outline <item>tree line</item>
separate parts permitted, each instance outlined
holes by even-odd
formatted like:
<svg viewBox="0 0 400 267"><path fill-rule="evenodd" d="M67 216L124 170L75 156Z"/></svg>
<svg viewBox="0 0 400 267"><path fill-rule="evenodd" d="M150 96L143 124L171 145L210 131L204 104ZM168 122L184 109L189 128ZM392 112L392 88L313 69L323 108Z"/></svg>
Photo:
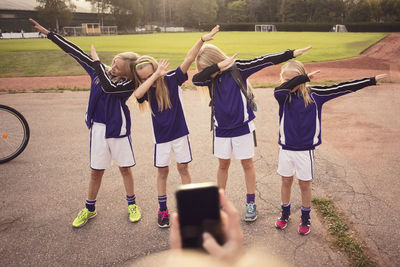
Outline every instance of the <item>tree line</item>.
<svg viewBox="0 0 400 267"><path fill-rule="evenodd" d="M182 26L192 28L199 28L203 24L221 23L270 22L333 23L368 22L400 22L400 0L394 0L85 0L91 2L92 8L97 12L100 24L109 25L116 25L122 30L133 29L138 26L150 24L162 26ZM71 0L37 0L38 4L37 9L39 18L48 24L58 28L58 25L67 26L71 21L75 7Z"/></svg>

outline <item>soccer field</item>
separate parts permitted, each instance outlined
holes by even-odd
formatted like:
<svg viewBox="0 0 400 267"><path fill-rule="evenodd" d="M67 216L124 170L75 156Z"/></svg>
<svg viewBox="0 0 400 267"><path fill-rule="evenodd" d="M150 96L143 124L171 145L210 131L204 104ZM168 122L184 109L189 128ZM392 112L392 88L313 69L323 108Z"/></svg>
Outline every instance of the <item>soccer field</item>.
<svg viewBox="0 0 400 267"><path fill-rule="evenodd" d="M254 32L221 32L216 35L215 40L211 42L219 47L228 55L239 53L238 58L243 59L251 58L270 53L278 52L288 49L294 49L312 45L313 49L298 59L304 62L319 61L325 61L353 57L358 55L367 48L387 35L383 33L327 33L305 32L274 32L270 33ZM0 77L41 76L78 75L85 73L79 65L50 41L46 39L14 39L14 40L0 40ZM183 60L187 52L203 33L158 33L156 34L145 34L110 36L76 37L67 38L89 53L91 44L95 45L101 59L106 64L110 64L112 57L119 52L130 51L136 52L142 55L147 54L159 59L164 58L169 59L172 67L177 67Z"/></svg>

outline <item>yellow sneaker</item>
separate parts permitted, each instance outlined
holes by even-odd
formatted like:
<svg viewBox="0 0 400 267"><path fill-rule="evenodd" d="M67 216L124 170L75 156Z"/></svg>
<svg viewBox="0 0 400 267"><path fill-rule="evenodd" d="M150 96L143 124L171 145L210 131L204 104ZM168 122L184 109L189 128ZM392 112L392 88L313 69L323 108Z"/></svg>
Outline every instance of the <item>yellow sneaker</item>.
<svg viewBox="0 0 400 267"><path fill-rule="evenodd" d="M90 211L86 208L85 208L81 210L78 215L75 219L72 224L72 226L77 228L81 227L86 224L88 220L96 216L97 215L96 210L92 212Z"/></svg>
<svg viewBox="0 0 400 267"><path fill-rule="evenodd" d="M129 220L132 222L138 222L141 218L141 214L139 206L135 204L130 204L132 205L128 205L129 216Z"/></svg>

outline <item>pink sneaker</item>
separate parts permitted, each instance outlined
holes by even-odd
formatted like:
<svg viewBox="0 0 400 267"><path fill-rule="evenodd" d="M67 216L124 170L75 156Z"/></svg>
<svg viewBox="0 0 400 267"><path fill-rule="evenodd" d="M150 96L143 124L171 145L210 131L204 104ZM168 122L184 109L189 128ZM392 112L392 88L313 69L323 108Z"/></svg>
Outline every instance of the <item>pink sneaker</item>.
<svg viewBox="0 0 400 267"><path fill-rule="evenodd" d="M310 219L307 220L303 223L302 219L301 222L299 225L298 231L300 235L306 235L310 233Z"/></svg>
<svg viewBox="0 0 400 267"><path fill-rule="evenodd" d="M275 227L282 230L286 228L288 223L289 217L289 215L283 213L283 214L280 215L280 216L275 223Z"/></svg>
<svg viewBox="0 0 400 267"><path fill-rule="evenodd" d="M158 213L158 226L161 228L166 228L170 227L170 215L167 209L163 211L162 212L159 208Z"/></svg>

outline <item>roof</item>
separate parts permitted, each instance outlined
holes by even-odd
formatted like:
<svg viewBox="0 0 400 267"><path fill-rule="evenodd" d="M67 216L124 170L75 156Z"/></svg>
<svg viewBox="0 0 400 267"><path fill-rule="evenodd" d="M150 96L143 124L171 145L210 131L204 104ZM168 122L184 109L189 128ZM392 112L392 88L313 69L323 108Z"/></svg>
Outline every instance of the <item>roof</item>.
<svg viewBox="0 0 400 267"><path fill-rule="evenodd" d="M17 0L19 1L11 0L1 0L0 3L0 10L22 10L29 11L34 10L37 5L38 7L38 4L36 0ZM89 2L85 0L72 0L72 2L76 5L76 9L75 12L89 13L93 13L90 2Z"/></svg>

